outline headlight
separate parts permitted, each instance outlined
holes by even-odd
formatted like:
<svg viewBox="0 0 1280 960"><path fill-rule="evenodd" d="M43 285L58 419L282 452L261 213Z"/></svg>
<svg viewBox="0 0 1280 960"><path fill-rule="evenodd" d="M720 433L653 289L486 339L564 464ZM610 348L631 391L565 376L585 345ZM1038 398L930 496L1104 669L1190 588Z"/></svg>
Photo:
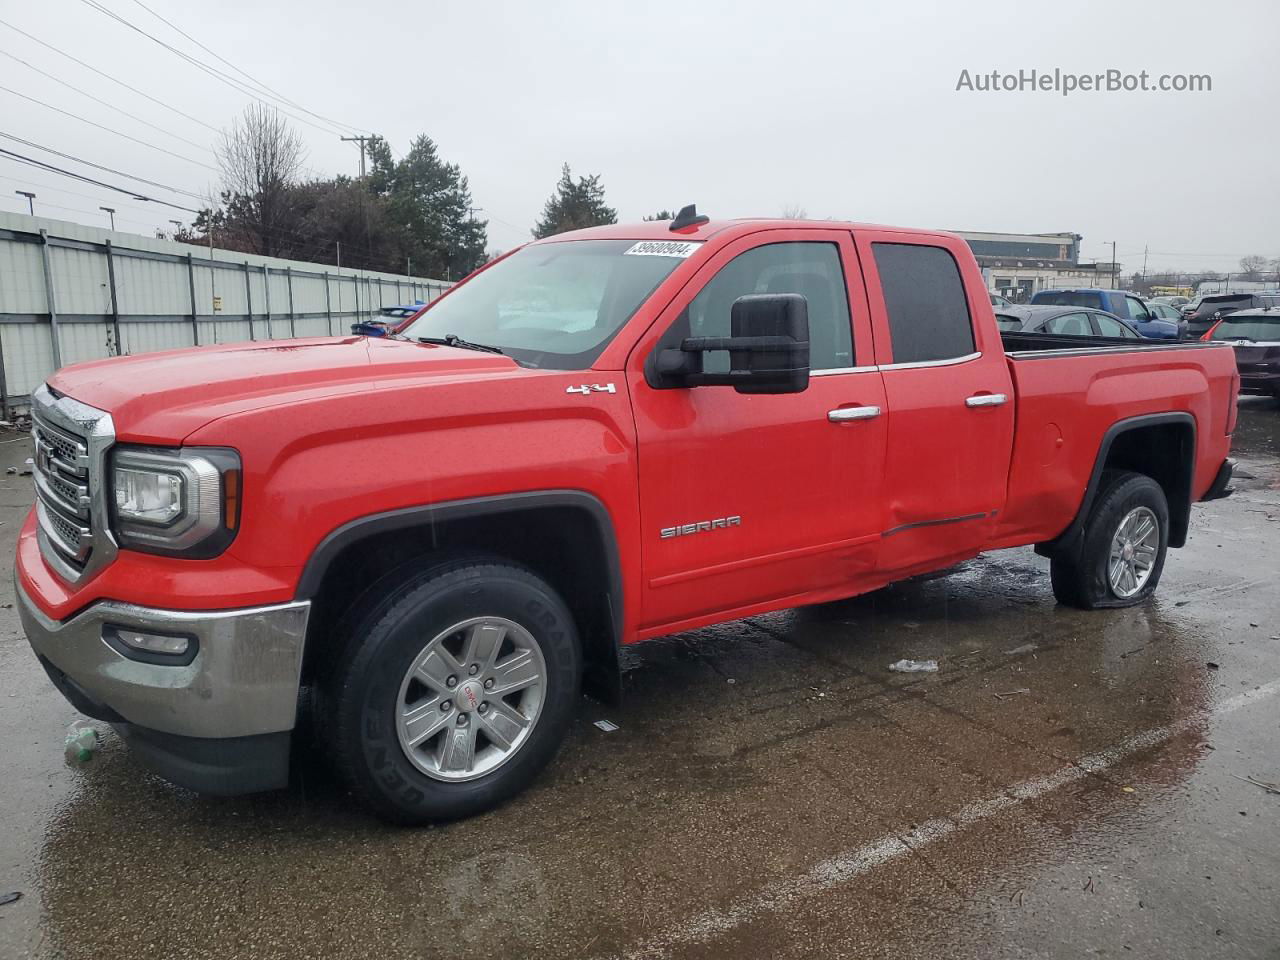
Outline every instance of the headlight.
<svg viewBox="0 0 1280 960"><path fill-rule="evenodd" d="M112 529L121 547L204 559L220 554L234 537L239 521L240 461L236 452L223 448L186 448L178 449L119 447L112 455L113 517Z"/></svg>

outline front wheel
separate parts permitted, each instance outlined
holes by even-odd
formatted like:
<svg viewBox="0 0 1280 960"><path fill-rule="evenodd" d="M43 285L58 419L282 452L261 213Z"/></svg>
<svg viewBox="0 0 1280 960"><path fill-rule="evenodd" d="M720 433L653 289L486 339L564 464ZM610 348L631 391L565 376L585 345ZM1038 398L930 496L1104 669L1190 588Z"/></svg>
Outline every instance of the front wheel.
<svg viewBox="0 0 1280 960"><path fill-rule="evenodd" d="M468 816L493 807L523 789L550 760L568 730L579 691L581 667L577 633L571 614L552 588L527 570L499 563L463 562L395 579L383 599L348 620L345 656L332 672L329 691L331 743L341 774L380 816L394 822L410 824Z"/></svg>
<svg viewBox="0 0 1280 960"><path fill-rule="evenodd" d="M1161 486L1149 476L1127 471L1107 471L1085 527L1081 550L1076 559L1056 557L1051 561L1051 579L1055 597L1060 603L1085 609L1128 607L1141 603L1155 591L1167 554L1169 520L1167 500Z"/></svg>

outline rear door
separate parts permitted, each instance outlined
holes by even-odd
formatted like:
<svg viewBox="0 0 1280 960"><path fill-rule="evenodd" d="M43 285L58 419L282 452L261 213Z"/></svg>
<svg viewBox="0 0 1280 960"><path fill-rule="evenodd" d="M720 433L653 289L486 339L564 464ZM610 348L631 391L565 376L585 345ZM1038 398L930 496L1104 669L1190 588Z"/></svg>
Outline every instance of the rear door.
<svg viewBox="0 0 1280 960"><path fill-rule="evenodd" d="M886 231L857 231L856 242L866 284L889 417L884 473L887 514L880 552L882 570L901 575L936 567L938 562L974 554L987 542L1004 501L1012 442L1014 403L1007 363L977 271L962 272L959 265L972 257L960 240Z"/></svg>

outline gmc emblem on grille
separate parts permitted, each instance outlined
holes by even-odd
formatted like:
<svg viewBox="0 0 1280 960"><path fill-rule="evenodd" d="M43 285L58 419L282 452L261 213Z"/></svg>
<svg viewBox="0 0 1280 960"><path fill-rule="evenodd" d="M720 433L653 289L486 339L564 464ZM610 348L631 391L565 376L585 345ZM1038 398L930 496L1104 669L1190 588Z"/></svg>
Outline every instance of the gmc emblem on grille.
<svg viewBox="0 0 1280 960"><path fill-rule="evenodd" d="M660 538L666 539L741 526L741 516L730 516L707 521L703 521L664 528L660 532Z"/></svg>

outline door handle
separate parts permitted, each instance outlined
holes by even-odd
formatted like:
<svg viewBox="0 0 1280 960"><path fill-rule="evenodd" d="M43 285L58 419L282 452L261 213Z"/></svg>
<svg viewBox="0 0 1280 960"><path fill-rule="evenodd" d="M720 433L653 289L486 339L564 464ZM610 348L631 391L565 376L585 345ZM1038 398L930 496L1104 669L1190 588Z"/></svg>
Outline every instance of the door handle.
<svg viewBox="0 0 1280 960"><path fill-rule="evenodd" d="M856 406L839 408L829 411L826 418L831 422L840 422L871 419L880 416L881 408L877 406Z"/></svg>
<svg viewBox="0 0 1280 960"><path fill-rule="evenodd" d="M979 394L968 397L965 401L966 406L972 408L996 406L1002 405L1007 402L1007 396L1004 394Z"/></svg>

